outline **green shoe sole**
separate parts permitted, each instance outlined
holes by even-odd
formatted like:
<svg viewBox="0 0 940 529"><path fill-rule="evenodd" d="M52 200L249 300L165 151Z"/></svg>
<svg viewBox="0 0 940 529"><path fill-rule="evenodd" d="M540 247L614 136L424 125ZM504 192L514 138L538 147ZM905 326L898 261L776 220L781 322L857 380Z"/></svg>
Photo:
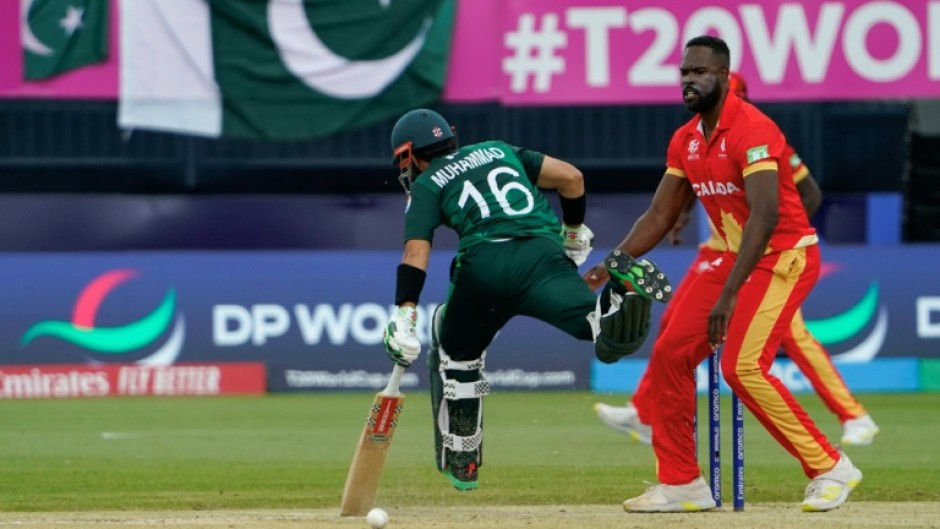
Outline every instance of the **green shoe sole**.
<svg viewBox="0 0 940 529"><path fill-rule="evenodd" d="M604 263L610 276L610 281L614 288L620 292L629 291L634 292L644 298L662 302L667 302L672 296L672 287L664 273L651 261L647 259L637 261L630 255L615 249L605 259Z"/></svg>
<svg viewBox="0 0 940 529"><path fill-rule="evenodd" d="M462 481L448 471L443 471L442 474L450 481L454 488L461 492L475 490L478 486L478 480L468 481Z"/></svg>

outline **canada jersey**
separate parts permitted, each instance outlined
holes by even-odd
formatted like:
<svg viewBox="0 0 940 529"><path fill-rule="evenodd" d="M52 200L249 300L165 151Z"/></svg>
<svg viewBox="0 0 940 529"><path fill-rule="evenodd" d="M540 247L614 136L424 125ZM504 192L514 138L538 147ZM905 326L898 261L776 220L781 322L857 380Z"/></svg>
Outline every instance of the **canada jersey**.
<svg viewBox="0 0 940 529"><path fill-rule="evenodd" d="M793 174L793 180L796 185L810 175L809 169L802 160L790 144L785 145L783 159L788 161ZM709 238L700 245L710 249L722 252L727 249L727 245L719 232L712 222L708 220L709 232Z"/></svg>
<svg viewBox="0 0 940 529"><path fill-rule="evenodd" d="M455 230L459 237L459 248L464 249L481 242L526 237L548 237L561 244L560 224L551 206L536 185L544 158L542 153L511 146L501 141L488 141L462 147L453 154L435 159L428 168L421 173L412 185L411 198L405 217L405 241L415 239L432 241L434 229L443 224Z"/></svg>
<svg viewBox="0 0 940 529"><path fill-rule="evenodd" d="M778 220L764 254L815 244L818 240L815 230L810 225L794 182L792 169L785 153L786 141L776 124L752 105L743 101L732 92L726 96L718 124L710 139L706 142L701 127L701 117L697 115L674 133L667 152L667 174L687 179L730 251L737 253L740 247L744 227L750 212L745 193L745 178L754 173L766 170L775 170L778 174Z"/></svg>

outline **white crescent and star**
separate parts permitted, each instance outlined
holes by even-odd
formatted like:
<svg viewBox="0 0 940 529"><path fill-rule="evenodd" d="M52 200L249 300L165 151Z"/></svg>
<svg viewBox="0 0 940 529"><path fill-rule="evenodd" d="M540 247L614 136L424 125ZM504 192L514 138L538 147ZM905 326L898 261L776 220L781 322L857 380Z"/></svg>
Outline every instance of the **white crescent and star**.
<svg viewBox="0 0 940 529"><path fill-rule="evenodd" d="M24 50L31 52L38 55L47 56L54 54L54 50L46 45L35 36L29 23L29 14L34 0L21 0L20 20L21 26L21 44ZM77 30L83 26L83 22L84 8L77 8L70 5L66 10L65 16L59 21L59 25L70 38Z"/></svg>
<svg viewBox="0 0 940 529"><path fill-rule="evenodd" d="M59 21L59 25L71 38L75 31L83 26L83 22L84 8L77 8L73 6L68 6L67 8L65 17Z"/></svg>
<svg viewBox="0 0 940 529"><path fill-rule="evenodd" d="M33 34L28 22L28 17L33 0L21 0L20 22L21 24L21 42L23 49L38 55L46 56L51 55L55 52L43 43Z"/></svg>
<svg viewBox="0 0 940 529"><path fill-rule="evenodd" d="M426 19L415 38L399 51L385 59L352 61L336 54L320 40L307 18L303 0L269 0L267 10L269 31L280 56L288 70L310 88L329 96L344 99L357 99L374 97L400 76L422 48L431 22L430 18ZM383 8L388 6L391 0L379 0Z"/></svg>
<svg viewBox="0 0 940 529"><path fill-rule="evenodd" d="M287 69L309 87L331 97L347 99L369 98L379 93L400 76L422 48L432 19L425 20L415 38L399 51L385 59L353 61L337 55L321 41L307 19L303 0L268 0L268 23L272 38ZM21 43L24 50L43 56L53 55L54 51L35 36L28 22L28 17L33 0L21 0ZM81 26L82 11L71 8L59 25L70 35ZM391 0L378 0L383 9L389 7Z"/></svg>

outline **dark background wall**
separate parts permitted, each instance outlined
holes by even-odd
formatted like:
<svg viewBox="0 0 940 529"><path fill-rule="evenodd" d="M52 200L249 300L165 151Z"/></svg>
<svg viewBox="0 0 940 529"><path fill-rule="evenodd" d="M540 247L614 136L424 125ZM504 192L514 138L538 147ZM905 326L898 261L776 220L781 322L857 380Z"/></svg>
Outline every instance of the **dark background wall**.
<svg viewBox="0 0 940 529"><path fill-rule="evenodd" d="M116 102L36 101L0 101L0 172L0 192L207 193L342 193L398 191L387 138L394 120L322 140L307 142L261 142L208 139L142 131L124 132L116 129ZM501 107L495 104L441 106L437 108L457 127L460 139L466 143L496 138L538 149L573 162L591 175L591 184L596 191L643 192L652 190L662 173L666 145L674 129L691 116L681 105L553 108ZM900 191L907 149L909 105L902 102L845 102L809 104L767 104L760 107L777 121L827 192Z"/></svg>
<svg viewBox="0 0 940 529"><path fill-rule="evenodd" d="M117 103L92 101L0 100L0 251L145 249L150 248L263 248L372 247L376 242L367 234L385 224L397 225L403 203L387 139L394 120L318 141L290 143L208 139L142 131L124 132L116 128ZM642 208L662 175L666 145L674 129L691 116L681 105L541 108L483 104L436 106L454 124L463 143L498 138L571 161L585 172L591 197L608 197L602 211ZM820 218L851 210L854 198L875 192L903 193L909 164L911 107L907 102L845 102L760 105L777 121L822 186L827 201ZM332 239L317 233L331 229Z"/></svg>

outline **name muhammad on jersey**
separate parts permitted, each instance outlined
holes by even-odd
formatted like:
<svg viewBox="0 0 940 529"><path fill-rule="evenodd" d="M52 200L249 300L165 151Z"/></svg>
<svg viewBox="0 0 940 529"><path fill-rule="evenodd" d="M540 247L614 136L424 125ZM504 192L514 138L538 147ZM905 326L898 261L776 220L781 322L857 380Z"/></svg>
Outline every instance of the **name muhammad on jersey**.
<svg viewBox="0 0 940 529"><path fill-rule="evenodd" d="M504 158L507 154L498 148L494 147L475 149L460 159L448 164L434 172L430 177L433 182L441 188L458 176L470 169L474 169L492 162L494 160ZM453 155L446 157L450 159Z"/></svg>

